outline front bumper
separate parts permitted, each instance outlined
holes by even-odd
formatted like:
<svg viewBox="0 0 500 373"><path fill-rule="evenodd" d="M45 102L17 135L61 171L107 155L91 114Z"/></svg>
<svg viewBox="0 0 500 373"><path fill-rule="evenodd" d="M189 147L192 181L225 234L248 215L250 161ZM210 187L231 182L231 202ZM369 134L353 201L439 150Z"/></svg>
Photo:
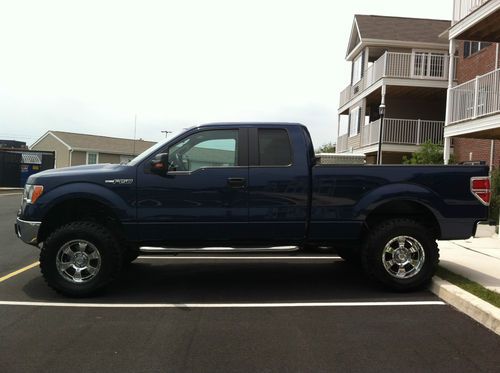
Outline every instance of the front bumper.
<svg viewBox="0 0 500 373"><path fill-rule="evenodd" d="M20 239L26 243L36 246L38 243L37 238L39 229L42 222L20 220L22 219L18 218L17 217L15 225L15 230L16 234Z"/></svg>

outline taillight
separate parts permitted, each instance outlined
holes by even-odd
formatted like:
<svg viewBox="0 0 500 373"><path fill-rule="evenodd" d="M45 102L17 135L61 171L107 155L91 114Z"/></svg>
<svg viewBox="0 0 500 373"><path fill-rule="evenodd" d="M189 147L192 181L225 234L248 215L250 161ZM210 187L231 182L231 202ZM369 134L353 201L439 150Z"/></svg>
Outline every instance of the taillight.
<svg viewBox="0 0 500 373"><path fill-rule="evenodd" d="M471 180L471 191L474 196L482 203L487 206L489 206L491 197L491 185L489 177L472 177Z"/></svg>

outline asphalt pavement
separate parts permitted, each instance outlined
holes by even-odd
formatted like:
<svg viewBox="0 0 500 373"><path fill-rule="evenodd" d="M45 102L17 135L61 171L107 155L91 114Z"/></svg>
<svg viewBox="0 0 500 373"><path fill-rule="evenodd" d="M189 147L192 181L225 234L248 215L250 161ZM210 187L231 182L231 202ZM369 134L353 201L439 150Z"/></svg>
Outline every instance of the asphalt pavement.
<svg viewBox="0 0 500 373"><path fill-rule="evenodd" d="M7 372L119 372L367 372L500 372L500 337L444 303L427 290L406 294L390 292L366 280L359 269L338 259L242 260L140 257L112 287L98 296L86 299L71 299L60 296L46 286L37 268L32 268L0 282L0 370ZM37 249L24 244L15 237L12 226L21 196L0 196L0 277L37 261Z"/></svg>

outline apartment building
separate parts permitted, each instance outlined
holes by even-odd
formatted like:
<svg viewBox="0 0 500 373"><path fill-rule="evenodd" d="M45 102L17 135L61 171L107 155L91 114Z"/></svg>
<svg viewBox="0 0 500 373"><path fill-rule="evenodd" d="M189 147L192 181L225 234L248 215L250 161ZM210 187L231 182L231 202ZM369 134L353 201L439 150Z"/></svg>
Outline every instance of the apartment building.
<svg viewBox="0 0 500 373"><path fill-rule="evenodd" d="M421 144L429 140L435 143L442 143L446 112L446 97L449 78L450 62L447 39L438 37L450 27L451 21L366 15L355 15L347 51L346 59L351 65L350 84L341 92L338 112L339 118L337 148L337 153L366 153L368 163L375 163L377 157L381 120L380 106L385 107L382 140L382 163L401 163L404 156L409 156L420 148Z"/></svg>
<svg viewBox="0 0 500 373"><path fill-rule="evenodd" d="M500 167L500 56L499 52L500 32L500 0L454 0L453 19L451 28L448 32L449 44L449 52L458 55L458 60L456 66L456 83L450 80L448 93L446 125L444 130L445 142L445 163L449 161L451 152L450 145L453 138L454 158L455 162L482 162L496 167Z"/></svg>

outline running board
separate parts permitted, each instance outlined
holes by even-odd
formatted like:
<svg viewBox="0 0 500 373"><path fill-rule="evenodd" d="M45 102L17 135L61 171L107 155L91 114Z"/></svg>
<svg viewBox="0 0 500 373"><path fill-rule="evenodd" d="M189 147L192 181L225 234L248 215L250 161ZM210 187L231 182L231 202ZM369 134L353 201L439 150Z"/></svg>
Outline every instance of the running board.
<svg viewBox="0 0 500 373"><path fill-rule="evenodd" d="M265 247L250 248L250 247L241 248L225 247L214 247L192 248L181 248L153 247L145 246L140 248L140 252L145 253L239 253L270 252L274 253L279 252L291 252L298 251L300 248L297 246L287 246Z"/></svg>

